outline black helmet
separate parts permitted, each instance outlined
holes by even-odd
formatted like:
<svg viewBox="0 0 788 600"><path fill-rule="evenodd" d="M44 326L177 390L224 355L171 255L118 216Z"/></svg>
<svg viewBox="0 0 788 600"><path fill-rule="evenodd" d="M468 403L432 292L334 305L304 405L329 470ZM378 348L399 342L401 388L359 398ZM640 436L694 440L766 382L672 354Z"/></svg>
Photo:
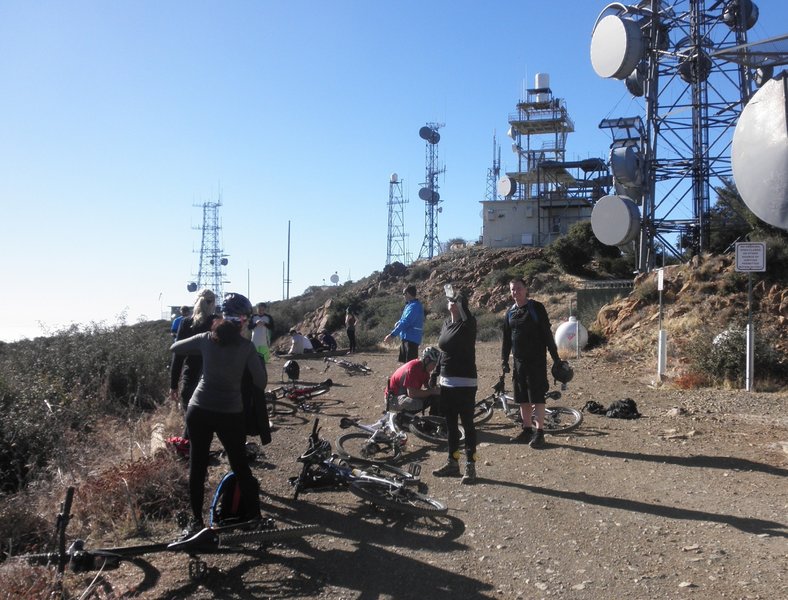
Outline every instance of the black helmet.
<svg viewBox="0 0 788 600"><path fill-rule="evenodd" d="M432 346L428 346L422 351L422 355L421 360L426 364L427 362L436 363L440 360L440 350Z"/></svg>
<svg viewBox="0 0 788 600"><path fill-rule="evenodd" d="M249 316L252 312L252 306L249 300L243 295L236 293L229 293L224 296L224 301L222 307L222 311L225 316L234 317Z"/></svg>
<svg viewBox="0 0 788 600"><path fill-rule="evenodd" d="M574 374L573 370L567 361L556 361L551 368L551 373L555 381L565 384L572 380Z"/></svg>
<svg viewBox="0 0 788 600"><path fill-rule="evenodd" d="M284 363L283 370L290 380L298 381L300 374L300 368L298 364L295 360L289 360Z"/></svg>

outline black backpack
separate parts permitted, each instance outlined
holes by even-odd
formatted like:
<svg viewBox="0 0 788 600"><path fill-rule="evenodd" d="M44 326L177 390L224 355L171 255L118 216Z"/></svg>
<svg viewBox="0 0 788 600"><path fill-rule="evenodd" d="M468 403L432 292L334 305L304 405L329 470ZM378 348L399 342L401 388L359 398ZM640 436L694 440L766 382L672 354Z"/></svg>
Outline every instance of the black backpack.
<svg viewBox="0 0 788 600"><path fill-rule="evenodd" d="M246 510L243 504L241 492L236 475L232 470L225 475L217 486L210 507L210 515L209 525L212 527L219 527L232 524L244 520L248 517L250 511Z"/></svg>

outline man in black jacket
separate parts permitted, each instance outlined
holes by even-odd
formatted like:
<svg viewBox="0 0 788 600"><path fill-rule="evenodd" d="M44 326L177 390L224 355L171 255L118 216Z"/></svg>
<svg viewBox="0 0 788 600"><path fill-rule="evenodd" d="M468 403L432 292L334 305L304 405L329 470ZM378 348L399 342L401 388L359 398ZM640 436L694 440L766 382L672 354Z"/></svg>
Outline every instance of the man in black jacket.
<svg viewBox="0 0 788 600"><path fill-rule="evenodd" d="M504 373L510 372L509 361L510 352L514 358L513 387L515 402L519 404L523 423L523 430L510 441L518 443L528 443L533 448L540 448L545 445L543 429L545 412L545 395L549 388L547 373L546 352L549 352L554 362L560 361L556 344L554 340L548 315L543 304L528 298L528 289L523 279L515 278L510 283L510 289L514 304L506 313L503 324L502 369ZM537 428L533 431L532 421Z"/></svg>

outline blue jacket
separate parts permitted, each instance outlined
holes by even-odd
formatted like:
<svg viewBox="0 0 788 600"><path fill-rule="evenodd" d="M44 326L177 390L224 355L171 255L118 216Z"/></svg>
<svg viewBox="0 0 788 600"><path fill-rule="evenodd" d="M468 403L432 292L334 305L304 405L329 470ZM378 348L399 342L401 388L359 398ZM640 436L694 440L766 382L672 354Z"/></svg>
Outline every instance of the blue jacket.
<svg viewBox="0 0 788 600"><path fill-rule="evenodd" d="M423 307L421 303L418 299L414 299L407 302L400 319L396 324L389 336L393 337L397 336L404 340L417 344L421 343L423 334L424 314Z"/></svg>

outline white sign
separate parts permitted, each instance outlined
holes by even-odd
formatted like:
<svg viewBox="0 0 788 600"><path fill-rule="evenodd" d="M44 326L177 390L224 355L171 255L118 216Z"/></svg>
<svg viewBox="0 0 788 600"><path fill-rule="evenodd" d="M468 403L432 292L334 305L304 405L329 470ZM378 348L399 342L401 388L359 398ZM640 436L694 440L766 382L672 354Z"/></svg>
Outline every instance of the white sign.
<svg viewBox="0 0 788 600"><path fill-rule="evenodd" d="M766 263L765 256L766 246L765 242L737 242L735 245L735 270L738 272L762 272L766 270Z"/></svg>
<svg viewBox="0 0 788 600"><path fill-rule="evenodd" d="M664 289L664 269L658 269L657 272L657 290L659 291L663 291Z"/></svg>

